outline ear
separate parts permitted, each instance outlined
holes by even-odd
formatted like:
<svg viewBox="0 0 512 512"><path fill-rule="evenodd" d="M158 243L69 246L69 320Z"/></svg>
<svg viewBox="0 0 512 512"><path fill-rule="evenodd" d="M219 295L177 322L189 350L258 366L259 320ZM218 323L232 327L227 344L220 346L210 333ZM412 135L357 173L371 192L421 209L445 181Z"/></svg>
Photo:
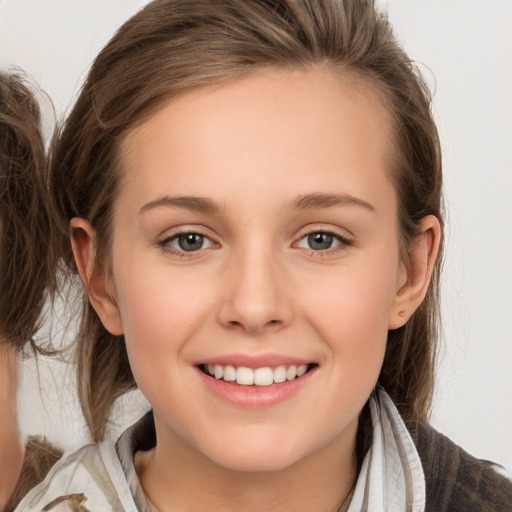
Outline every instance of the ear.
<svg viewBox="0 0 512 512"><path fill-rule="evenodd" d="M86 290L91 304L100 318L105 328L113 335L119 335L123 334L121 319L115 295L115 289L111 282L111 277L105 266L96 261L97 245L96 232L87 220L80 218L73 218L70 222L70 235L73 252L79 274Z"/></svg>
<svg viewBox="0 0 512 512"><path fill-rule="evenodd" d="M396 329L404 325L420 305L424 299L428 289L439 250L442 236L442 230L439 220L433 214L423 218L420 223L420 233L409 253L410 265L408 269L403 262L398 274L397 285L397 290L390 313L388 329Z"/></svg>

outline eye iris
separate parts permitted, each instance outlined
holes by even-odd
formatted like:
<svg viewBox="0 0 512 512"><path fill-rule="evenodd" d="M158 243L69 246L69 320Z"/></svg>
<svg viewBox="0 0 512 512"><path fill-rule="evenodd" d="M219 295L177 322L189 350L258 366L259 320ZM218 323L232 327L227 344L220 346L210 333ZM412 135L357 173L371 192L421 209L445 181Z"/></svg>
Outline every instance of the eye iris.
<svg viewBox="0 0 512 512"><path fill-rule="evenodd" d="M189 252L198 250L202 248L203 242L203 236L195 233L189 233L187 234L183 234L178 237L178 244L181 249Z"/></svg>
<svg viewBox="0 0 512 512"><path fill-rule="evenodd" d="M332 245L333 240L333 236L327 233L317 232L319 233L313 233L308 236L308 243L310 248L316 250L329 249Z"/></svg>

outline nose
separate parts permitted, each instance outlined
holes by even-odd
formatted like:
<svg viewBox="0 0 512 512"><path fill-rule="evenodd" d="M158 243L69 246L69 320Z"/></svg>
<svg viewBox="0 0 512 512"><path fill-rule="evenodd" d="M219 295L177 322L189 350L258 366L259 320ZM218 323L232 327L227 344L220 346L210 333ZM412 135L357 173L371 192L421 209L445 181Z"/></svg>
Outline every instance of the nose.
<svg viewBox="0 0 512 512"><path fill-rule="evenodd" d="M242 253L234 254L229 263L229 269L226 273L222 303L218 311L220 321L225 327L242 329L253 335L259 335L269 330L278 330L288 325L292 318L292 285L282 264L272 251L259 248L254 250L247 250Z"/></svg>

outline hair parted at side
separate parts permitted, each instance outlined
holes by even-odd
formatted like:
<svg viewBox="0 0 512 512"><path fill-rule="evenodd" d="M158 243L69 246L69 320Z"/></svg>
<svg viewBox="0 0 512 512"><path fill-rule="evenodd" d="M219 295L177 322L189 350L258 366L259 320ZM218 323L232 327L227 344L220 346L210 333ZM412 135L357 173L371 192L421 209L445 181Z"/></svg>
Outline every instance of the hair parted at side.
<svg viewBox="0 0 512 512"><path fill-rule="evenodd" d="M442 220L441 188L442 184L441 161L438 134L431 114L430 95L422 78L396 40L386 17L368 0L157 0L149 4L123 25L97 57L84 84L78 100L55 141L51 156L51 187L60 218L60 244L62 257L71 271L75 271L69 236L69 220L79 216L90 221L97 234L97 264L109 265L112 211L120 179L120 143L130 130L144 121L169 99L192 89L221 82L264 68L305 68L319 65L339 76L358 76L380 93L393 123L393 179L397 189L400 242L404 262L418 232L419 220L430 213ZM410 427L417 421L427 419L432 395L438 320L438 283L440 263L438 259L426 300L405 326L389 333L387 350L380 379ZM95 441L103 438L112 406L116 398L135 386L122 337L109 335L84 295L83 316L77 342L79 396L88 425Z"/></svg>
<svg viewBox="0 0 512 512"><path fill-rule="evenodd" d="M44 305L45 291L54 292L56 275L54 252L52 248L53 217L46 184L47 172L44 145L40 131L40 113L38 105L23 75L0 72L0 338L21 350L28 341L35 352L47 352L35 344L34 336L39 327L39 318Z"/></svg>

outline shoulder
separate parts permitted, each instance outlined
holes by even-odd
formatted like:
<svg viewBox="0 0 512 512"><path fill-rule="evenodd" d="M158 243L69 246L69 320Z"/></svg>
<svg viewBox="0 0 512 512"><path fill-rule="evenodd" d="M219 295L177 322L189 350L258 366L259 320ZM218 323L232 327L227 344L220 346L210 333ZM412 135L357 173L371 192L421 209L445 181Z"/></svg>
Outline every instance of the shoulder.
<svg viewBox="0 0 512 512"><path fill-rule="evenodd" d="M452 442L449 438L440 433L427 424L420 424L417 429L416 444L425 475L426 487L426 512L433 511L438 512L475 511L512 512L512 482L500 472L499 467L490 462L477 459Z"/></svg>
<svg viewBox="0 0 512 512"><path fill-rule="evenodd" d="M113 445L106 445L88 444L77 450L63 456L50 471L44 481L29 492L19 505L16 511L20 512L69 510L86 512L100 510L113 510L117 511L134 510L128 500L128 507L125 500L127 487L123 480Z"/></svg>

